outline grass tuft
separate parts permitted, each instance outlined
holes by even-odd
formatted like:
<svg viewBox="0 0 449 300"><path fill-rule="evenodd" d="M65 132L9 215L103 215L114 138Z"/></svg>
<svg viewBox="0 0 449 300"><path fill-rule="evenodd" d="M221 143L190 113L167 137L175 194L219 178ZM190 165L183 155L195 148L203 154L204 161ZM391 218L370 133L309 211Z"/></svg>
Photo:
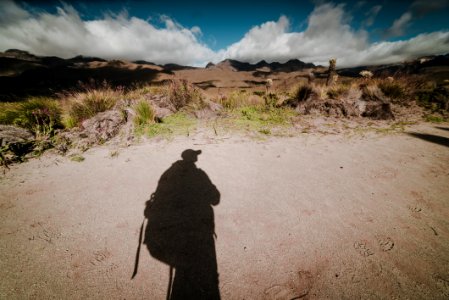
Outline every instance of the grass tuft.
<svg viewBox="0 0 449 300"><path fill-rule="evenodd" d="M150 104L146 101L145 100L141 100L135 105L134 109L136 114L133 121L134 121L135 126L139 127L142 126L154 123L155 119L155 114L153 109Z"/></svg>
<svg viewBox="0 0 449 300"><path fill-rule="evenodd" d="M72 125L79 125L82 121L90 118L101 112L112 109L116 104L118 100L123 99L124 95L123 89L119 88L113 88L105 84L99 88L87 88L80 92L75 92L68 95L68 113L64 120L66 125L69 127L75 127Z"/></svg>

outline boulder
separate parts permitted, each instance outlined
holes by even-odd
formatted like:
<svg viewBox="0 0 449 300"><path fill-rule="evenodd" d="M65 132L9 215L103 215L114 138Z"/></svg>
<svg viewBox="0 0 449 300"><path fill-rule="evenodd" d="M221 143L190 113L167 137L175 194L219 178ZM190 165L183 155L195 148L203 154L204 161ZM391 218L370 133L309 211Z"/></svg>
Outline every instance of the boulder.
<svg viewBox="0 0 449 300"><path fill-rule="evenodd" d="M26 154L33 151L35 139L33 134L29 131L25 129L14 126L8 125L0 125L0 165L4 165L8 168L8 163L16 161L21 161Z"/></svg>
<svg viewBox="0 0 449 300"><path fill-rule="evenodd" d="M34 140L34 136L29 130L22 128L10 125L0 125L0 148L9 144L20 143L26 143L33 142Z"/></svg>
<svg viewBox="0 0 449 300"><path fill-rule="evenodd" d="M84 137L88 139L91 144L104 142L110 139L116 135L119 131L121 127L126 121L126 113L116 110L111 110L102 112L91 118L82 122L82 130L79 137Z"/></svg>
<svg viewBox="0 0 449 300"><path fill-rule="evenodd" d="M161 95L157 95L149 94L145 96L145 99L149 101L154 111L155 115L155 121L157 122L161 122L163 118L164 118L176 112L175 108L169 100L167 96Z"/></svg>

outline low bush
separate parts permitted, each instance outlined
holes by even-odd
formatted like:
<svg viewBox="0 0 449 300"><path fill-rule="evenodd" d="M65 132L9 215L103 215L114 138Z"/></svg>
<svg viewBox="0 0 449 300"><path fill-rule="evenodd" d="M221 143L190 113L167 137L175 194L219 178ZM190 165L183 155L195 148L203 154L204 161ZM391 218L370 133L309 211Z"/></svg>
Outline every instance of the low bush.
<svg viewBox="0 0 449 300"><path fill-rule="evenodd" d="M449 112L449 87L445 86L433 86L429 85L429 86L419 89L414 92L415 98L417 100L418 104L434 112Z"/></svg>
<svg viewBox="0 0 449 300"><path fill-rule="evenodd" d="M309 84L298 84L300 85L296 86L290 94L290 97L295 100L301 102L306 100L312 95L313 91L313 87Z"/></svg>
<svg viewBox="0 0 449 300"><path fill-rule="evenodd" d="M201 93L197 88L190 84L185 80L171 80L168 86L168 94L169 100L175 109L178 110L187 106L191 106L195 108L202 108L205 103L203 97Z"/></svg>
<svg viewBox="0 0 449 300"><path fill-rule="evenodd" d="M393 100L401 100L407 97L407 92L405 86L401 83L397 81L393 81L383 80L378 83L378 85L383 94Z"/></svg>
<svg viewBox="0 0 449 300"><path fill-rule="evenodd" d="M339 99L346 94L347 94L350 88L350 85L346 84L338 84L338 83L334 85L330 87L329 87L326 93L329 98L334 99Z"/></svg>
<svg viewBox="0 0 449 300"><path fill-rule="evenodd" d="M36 135L45 135L52 134L55 128L61 127L61 111L59 103L55 100L44 97L33 97L23 102L17 103L2 103L0 106L0 124L15 125L28 129Z"/></svg>

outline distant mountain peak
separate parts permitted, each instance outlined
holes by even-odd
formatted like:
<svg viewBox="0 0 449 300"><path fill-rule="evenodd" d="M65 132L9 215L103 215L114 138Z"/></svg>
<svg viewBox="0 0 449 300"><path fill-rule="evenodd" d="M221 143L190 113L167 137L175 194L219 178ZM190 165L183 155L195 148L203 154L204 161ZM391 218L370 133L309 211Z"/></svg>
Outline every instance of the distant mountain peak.
<svg viewBox="0 0 449 300"><path fill-rule="evenodd" d="M262 60L255 64L253 64L232 59L226 59L216 65L217 67L224 68L228 68L234 71L255 71L262 68L269 68L269 70L277 72L291 72L301 70L307 68L313 68L316 66L311 63L306 63L301 61L297 59L292 59L284 63L275 62L269 63L264 60Z"/></svg>

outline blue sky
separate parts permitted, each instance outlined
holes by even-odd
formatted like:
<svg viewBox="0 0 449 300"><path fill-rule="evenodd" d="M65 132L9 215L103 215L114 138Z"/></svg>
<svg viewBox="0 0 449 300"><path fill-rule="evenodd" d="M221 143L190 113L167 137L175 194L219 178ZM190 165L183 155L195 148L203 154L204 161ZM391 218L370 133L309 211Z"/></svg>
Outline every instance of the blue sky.
<svg viewBox="0 0 449 300"><path fill-rule="evenodd" d="M107 58L146 59L161 63L172 62L195 65L200 65L210 60L215 61L225 58L233 58L253 62L262 59L279 61L296 58L317 63L324 61L333 53L319 48L336 48L335 54L346 65L366 63L385 63L421 55L449 52L449 0L381 1L278 1L162 1L24 1L2 0L0 4L0 17L11 22L0 20L0 51L14 46L43 55L71 56L75 53L102 56ZM77 44L57 32L58 28L72 33L72 37L82 39L84 31L86 39ZM116 36L111 29L116 25L121 34ZM142 49L128 49L132 42ZM355 52L359 54L353 63L351 58ZM391 58L381 57L374 52L379 52ZM179 47L187 49L183 54ZM341 40L334 37L341 34ZM105 42L112 48L104 47ZM344 51L348 46L350 51Z"/></svg>

